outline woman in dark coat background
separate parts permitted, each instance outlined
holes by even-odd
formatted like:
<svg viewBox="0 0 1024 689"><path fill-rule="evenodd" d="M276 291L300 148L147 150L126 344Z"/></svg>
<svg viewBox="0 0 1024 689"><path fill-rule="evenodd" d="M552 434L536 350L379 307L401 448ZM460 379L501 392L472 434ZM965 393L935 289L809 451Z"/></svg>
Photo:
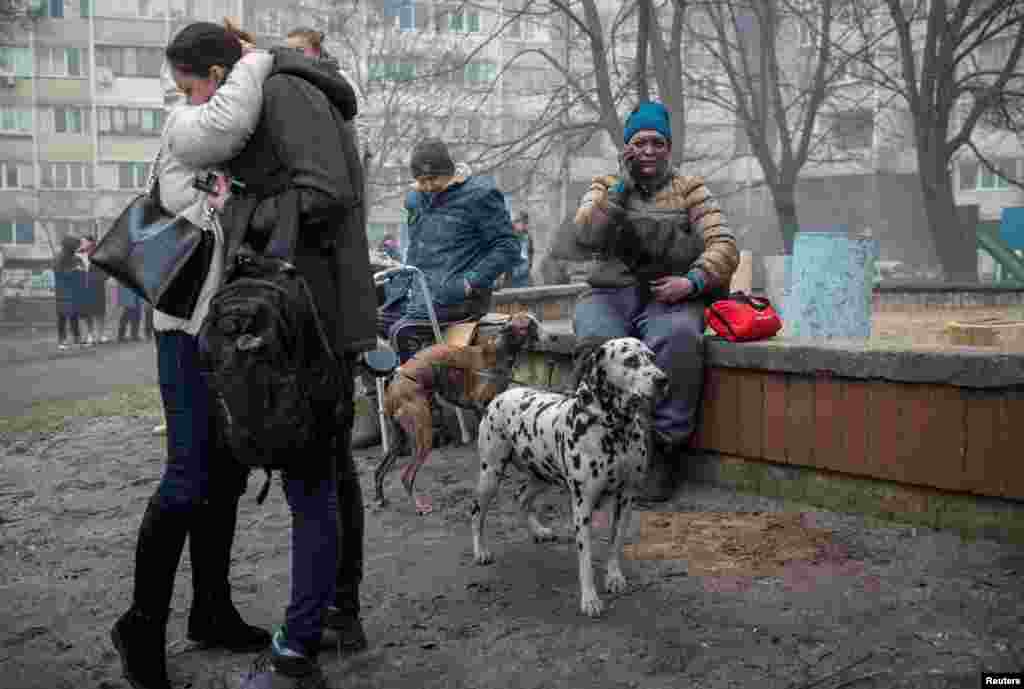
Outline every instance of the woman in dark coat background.
<svg viewBox="0 0 1024 689"><path fill-rule="evenodd" d="M68 350L67 332L70 325L71 334L76 344L81 344L78 295L81 285L81 277L85 274L79 269L80 259L76 254L80 245L80 238L66 235L61 242L61 248L54 264L55 293L58 334L58 349Z"/></svg>

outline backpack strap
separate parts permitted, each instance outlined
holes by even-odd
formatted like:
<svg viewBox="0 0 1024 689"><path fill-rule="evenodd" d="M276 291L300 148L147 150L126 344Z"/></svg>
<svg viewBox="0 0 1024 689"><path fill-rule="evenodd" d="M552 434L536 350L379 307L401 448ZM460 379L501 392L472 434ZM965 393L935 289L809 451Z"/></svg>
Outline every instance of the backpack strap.
<svg viewBox="0 0 1024 689"><path fill-rule="evenodd" d="M272 480L272 470L268 468L264 467L264 471L266 475L264 482L257 496L257 504L262 505L268 495Z"/></svg>
<svg viewBox="0 0 1024 689"><path fill-rule="evenodd" d="M279 199L280 217L267 243L264 254L288 262L293 262L300 224L300 198L299 189L291 187L281 193Z"/></svg>

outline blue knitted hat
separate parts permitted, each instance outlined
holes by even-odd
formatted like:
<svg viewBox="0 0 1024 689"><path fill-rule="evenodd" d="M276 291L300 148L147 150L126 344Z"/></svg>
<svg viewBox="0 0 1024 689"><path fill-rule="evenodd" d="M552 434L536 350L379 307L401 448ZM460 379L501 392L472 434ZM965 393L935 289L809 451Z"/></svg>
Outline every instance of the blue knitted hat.
<svg viewBox="0 0 1024 689"><path fill-rule="evenodd" d="M641 130L655 130L671 142L671 130L670 119L667 109L661 103L653 102L643 102L633 111L627 119L624 134L624 143L628 143L635 133Z"/></svg>

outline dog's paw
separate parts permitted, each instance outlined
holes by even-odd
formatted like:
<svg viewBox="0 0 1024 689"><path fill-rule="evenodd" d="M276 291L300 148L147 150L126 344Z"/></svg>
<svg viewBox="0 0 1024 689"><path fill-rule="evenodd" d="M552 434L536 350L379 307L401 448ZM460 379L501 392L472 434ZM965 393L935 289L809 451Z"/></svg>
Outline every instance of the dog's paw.
<svg viewBox="0 0 1024 689"><path fill-rule="evenodd" d="M488 565L494 563L494 556L489 550L482 550L474 554L474 563L478 565Z"/></svg>
<svg viewBox="0 0 1024 689"><path fill-rule="evenodd" d="M621 593L625 591L627 587L627 580L621 572L607 572L605 579L605 590L611 593Z"/></svg>
<svg viewBox="0 0 1024 689"><path fill-rule="evenodd" d="M581 612L585 615L592 618L599 617L603 613L604 607L603 601L594 593L589 595L585 594L581 597Z"/></svg>
<svg viewBox="0 0 1024 689"><path fill-rule="evenodd" d="M536 527L533 531L533 539L535 543L550 543L557 540L557 536L553 529L546 527Z"/></svg>

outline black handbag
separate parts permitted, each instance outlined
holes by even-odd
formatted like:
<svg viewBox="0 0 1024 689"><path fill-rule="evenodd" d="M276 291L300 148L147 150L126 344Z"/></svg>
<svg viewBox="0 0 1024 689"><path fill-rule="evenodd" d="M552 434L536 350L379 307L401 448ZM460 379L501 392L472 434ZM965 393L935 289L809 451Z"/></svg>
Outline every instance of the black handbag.
<svg viewBox="0 0 1024 689"><path fill-rule="evenodd" d="M175 317L187 319L193 312L210 267L215 246L215 235L210 229L198 226L183 216L170 214L161 206L157 173L161 157L159 153L153 164L147 192L136 197L114 222L98 244L90 260L159 311Z"/></svg>

